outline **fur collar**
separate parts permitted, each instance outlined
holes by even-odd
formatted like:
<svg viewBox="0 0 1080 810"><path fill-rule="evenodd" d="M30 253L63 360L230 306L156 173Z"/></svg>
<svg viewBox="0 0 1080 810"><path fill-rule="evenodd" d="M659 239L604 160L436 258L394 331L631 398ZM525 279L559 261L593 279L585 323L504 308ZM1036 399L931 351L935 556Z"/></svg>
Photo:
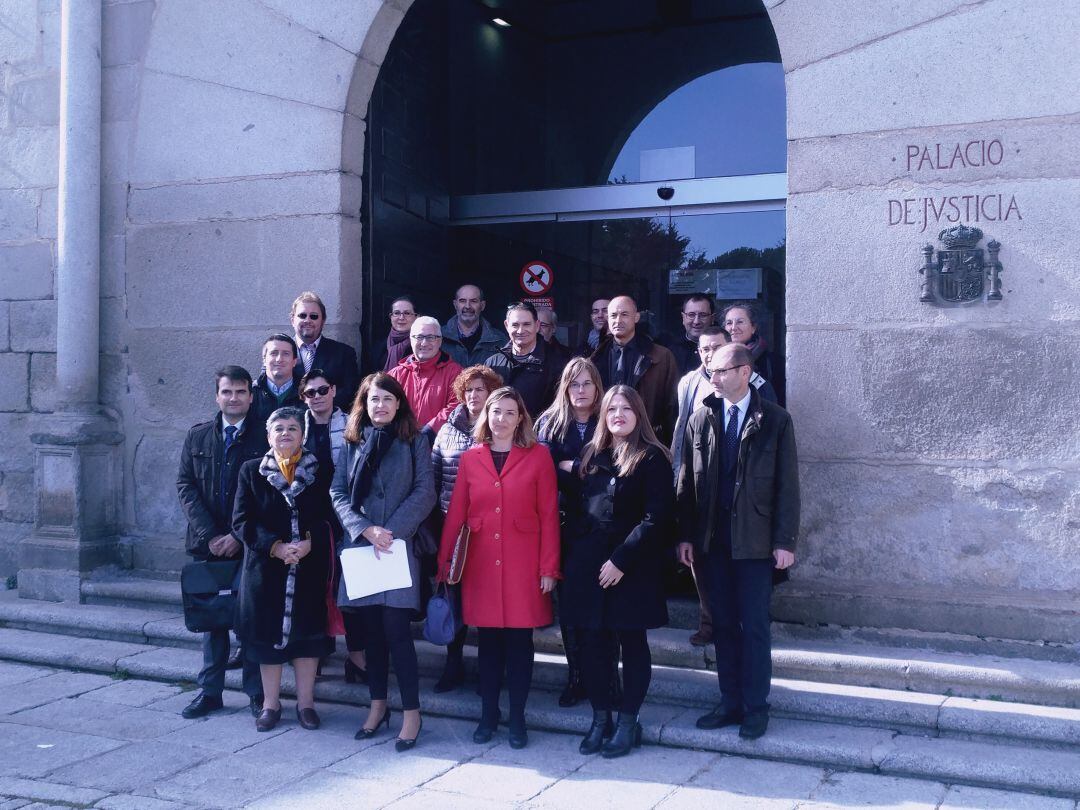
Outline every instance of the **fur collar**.
<svg viewBox="0 0 1080 810"><path fill-rule="evenodd" d="M295 500L306 488L314 482L318 464L314 454L304 450L297 464L292 485L288 483L278 464L274 451L270 449L262 459L259 466L259 472L271 486L282 494L291 508L295 508Z"/></svg>

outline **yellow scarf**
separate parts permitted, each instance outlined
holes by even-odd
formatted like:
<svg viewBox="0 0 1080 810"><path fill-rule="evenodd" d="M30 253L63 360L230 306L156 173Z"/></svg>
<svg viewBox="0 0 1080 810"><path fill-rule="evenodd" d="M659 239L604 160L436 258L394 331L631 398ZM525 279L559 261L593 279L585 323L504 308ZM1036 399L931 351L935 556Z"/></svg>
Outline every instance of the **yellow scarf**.
<svg viewBox="0 0 1080 810"><path fill-rule="evenodd" d="M290 485L293 484L296 467L302 455L302 449L293 456L287 459L283 458L275 452L275 458L282 473Z"/></svg>

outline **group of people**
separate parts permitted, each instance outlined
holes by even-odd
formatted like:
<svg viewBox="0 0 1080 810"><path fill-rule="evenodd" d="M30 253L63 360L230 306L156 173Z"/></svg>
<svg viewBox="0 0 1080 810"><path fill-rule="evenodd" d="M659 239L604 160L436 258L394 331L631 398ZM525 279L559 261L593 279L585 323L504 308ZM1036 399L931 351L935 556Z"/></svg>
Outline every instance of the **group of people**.
<svg viewBox="0 0 1080 810"><path fill-rule="evenodd" d="M425 582L446 580L464 528L469 546L455 598L464 625L449 646L436 691L452 690L464 681L463 648L468 626L476 629L481 713L474 740L485 743L498 731L502 687L508 692L508 744L527 746L526 708L534 662L533 630L559 620L569 668L562 706L588 696L594 718L579 747L582 754L625 755L641 742L640 714L653 669L646 631L668 623L663 575L672 557L691 568L700 598L702 619L691 643L715 643L721 702L697 721L705 729L737 724L744 738L758 738L767 731L771 654L768 604L774 579L793 564L800 509L794 429L763 374L770 362L751 303L729 306L715 325L712 299L697 294L683 302L684 337L668 348L639 329L641 314L629 295L593 302L590 331L575 352L556 341L556 313L517 301L506 309L503 334L484 318L485 296L477 285L464 285L454 295L455 314L444 326L403 297L391 302L390 327L379 369L360 380L353 349L321 335L326 311L317 295L305 291L292 304L293 334L275 333L263 344L263 372L256 381L240 366L226 366L215 374L216 417L191 429L181 455L178 492L189 523L187 549L197 559L241 559L236 630L242 651L231 658L229 631L205 633L201 692L183 712L193 718L220 708L226 667L240 666L258 731L273 729L281 719L281 665L290 661L296 676L296 718L303 728L318 728L313 684L336 634L347 638L346 680L368 682L371 703L355 738L373 737L392 722L386 693L391 664L400 690L401 721L396 750L410 751L422 733L418 668L411 624L419 614ZM375 563L386 554L407 554L411 585L350 600L337 555L350 546L372 546Z"/></svg>

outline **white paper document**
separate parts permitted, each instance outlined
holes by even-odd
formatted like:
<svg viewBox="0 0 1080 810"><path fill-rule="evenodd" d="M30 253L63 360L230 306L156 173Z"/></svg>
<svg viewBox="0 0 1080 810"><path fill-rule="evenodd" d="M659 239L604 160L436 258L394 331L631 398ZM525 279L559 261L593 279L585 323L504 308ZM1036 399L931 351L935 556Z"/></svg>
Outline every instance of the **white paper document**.
<svg viewBox="0 0 1080 810"><path fill-rule="evenodd" d="M380 553L380 557L376 560L374 546L348 547L341 552L340 561L348 599L357 599L386 591L409 587L413 584L409 568L409 549L405 541L395 538L391 546L391 554Z"/></svg>

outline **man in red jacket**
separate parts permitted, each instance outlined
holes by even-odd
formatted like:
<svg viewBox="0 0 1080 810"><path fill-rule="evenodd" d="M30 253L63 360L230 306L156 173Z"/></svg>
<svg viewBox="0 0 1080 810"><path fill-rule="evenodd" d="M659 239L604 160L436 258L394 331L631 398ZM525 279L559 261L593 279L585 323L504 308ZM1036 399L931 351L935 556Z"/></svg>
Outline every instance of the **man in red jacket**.
<svg viewBox="0 0 1080 810"><path fill-rule="evenodd" d="M402 385L409 403L423 432L433 441L436 434L451 412L459 404L451 386L463 368L441 349L442 337L441 327L437 319L427 316L417 317L410 328L410 340L413 352L387 373Z"/></svg>

